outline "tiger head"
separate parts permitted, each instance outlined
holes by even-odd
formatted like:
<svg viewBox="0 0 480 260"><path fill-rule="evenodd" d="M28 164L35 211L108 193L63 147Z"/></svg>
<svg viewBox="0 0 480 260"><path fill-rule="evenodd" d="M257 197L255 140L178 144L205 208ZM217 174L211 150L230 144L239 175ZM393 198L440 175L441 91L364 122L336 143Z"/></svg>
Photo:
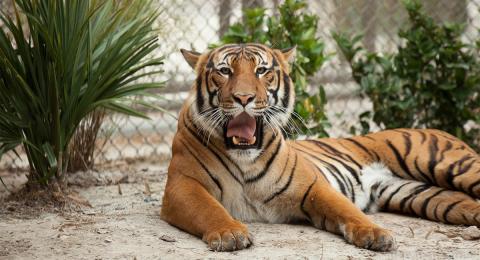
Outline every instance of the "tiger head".
<svg viewBox="0 0 480 260"><path fill-rule="evenodd" d="M192 91L189 109L194 122L209 138L213 137L223 139L227 150L235 155L251 157L260 154L264 137L267 133L280 134L288 123L294 106L294 86L289 75L289 63L295 55L295 47L283 50L272 49L264 45L258 44L229 44L217 48L203 54L185 50L181 50L184 57L191 67L195 69L197 76L196 82Z"/></svg>

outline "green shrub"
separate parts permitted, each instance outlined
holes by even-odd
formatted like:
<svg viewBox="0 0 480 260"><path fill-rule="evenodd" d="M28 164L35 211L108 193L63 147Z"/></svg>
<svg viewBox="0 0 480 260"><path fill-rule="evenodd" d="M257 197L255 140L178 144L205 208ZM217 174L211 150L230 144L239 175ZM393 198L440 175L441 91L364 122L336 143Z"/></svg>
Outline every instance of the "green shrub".
<svg viewBox="0 0 480 260"><path fill-rule="evenodd" d="M97 108L104 108L134 116L146 117L145 115L131 108L132 100L130 96L147 94L146 90L159 87L159 83L137 83L142 77L161 72L157 69L147 73L142 72L144 68L161 65L161 58L146 58L157 46L157 38L152 26L158 14L151 1L135 1L125 6L119 6L119 1L109 0L90 1L82 0L15 0L18 9L15 20L2 13L0 18L6 27L0 31L0 112L0 155L22 144L30 166L29 182L47 186L53 179L61 180L67 167L68 149L69 143L82 119Z"/></svg>
<svg viewBox="0 0 480 260"><path fill-rule="evenodd" d="M335 34L334 36L341 51L351 67L353 79L360 85L361 94L369 98L373 103L373 111L361 114L362 132L369 132L368 123L371 118L380 128L397 128L401 127L418 128L434 128L446 131L474 145L479 145L479 129L464 127L469 122L480 124L480 64L478 46L469 45L461 41L462 26L458 24L446 24L438 25L422 11L422 5L416 1L403 1L409 16L410 25L408 29L402 30L398 34L403 43L398 48L398 52L385 54L377 53L368 53L359 43L361 36L350 37L343 34Z"/></svg>
<svg viewBox="0 0 480 260"><path fill-rule="evenodd" d="M308 7L305 1L301 0L286 0L279 8L280 16L267 16L266 9L260 8L248 9L244 10L245 23L241 22L230 26L227 31L221 39L222 43L246 43L253 42L262 43L280 49L297 46L297 53L296 58L292 65L291 77L295 85L296 100L294 121L299 128L299 134L304 134L318 136L328 136L324 128L329 125L325 113L324 107L327 101L324 90L322 86L318 86L315 94L311 94L308 90L308 77L311 76L321 68L327 57L324 53L324 43L316 36L318 20L318 16L307 13Z"/></svg>

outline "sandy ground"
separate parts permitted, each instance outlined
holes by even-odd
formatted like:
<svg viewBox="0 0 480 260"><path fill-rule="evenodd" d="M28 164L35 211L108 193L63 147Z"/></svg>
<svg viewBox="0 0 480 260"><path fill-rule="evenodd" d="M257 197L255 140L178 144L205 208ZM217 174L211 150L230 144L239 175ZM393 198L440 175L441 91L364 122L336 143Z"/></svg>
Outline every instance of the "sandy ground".
<svg viewBox="0 0 480 260"><path fill-rule="evenodd" d="M107 170L101 173L87 173L83 184L103 186L77 187L79 194L88 200L92 206L76 210L27 210L14 207L11 202L0 201L0 259L191 259L326 259L480 259L480 240L467 240L462 237L467 229L466 227L450 226L410 217L381 213L370 216L375 222L393 231L396 237L398 248L395 252L381 253L360 249L346 243L338 236L303 225L288 225L252 223L247 225L255 238L254 246L242 251L220 253L209 251L204 243L199 239L177 229L160 220L159 213L165 180L165 167L149 163L144 163L112 170Z"/></svg>

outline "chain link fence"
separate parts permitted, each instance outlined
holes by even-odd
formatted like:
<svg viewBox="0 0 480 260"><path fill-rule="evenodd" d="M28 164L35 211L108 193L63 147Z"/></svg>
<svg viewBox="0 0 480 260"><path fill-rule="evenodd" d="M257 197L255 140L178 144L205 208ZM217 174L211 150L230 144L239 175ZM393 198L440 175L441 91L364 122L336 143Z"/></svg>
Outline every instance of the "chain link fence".
<svg viewBox="0 0 480 260"><path fill-rule="evenodd" d="M120 159L135 159L154 156L159 160L168 160L173 136L176 130L176 116L189 90L195 75L179 52L180 48L192 49L200 52L206 50L210 43L218 43L220 37L230 25L242 19L242 9L252 7L266 7L269 14L276 15L278 6L284 1L274 0L244 0L240 1L226 0L158 0L159 7L162 11L158 22L160 29L158 55L165 56L164 74L160 77L148 79L152 81L166 81L166 86L160 91L163 99L151 101L164 108L169 112L153 111L146 111L152 120L146 120L114 114L109 115L103 125L97 142L96 161L99 164ZM319 84L324 86L328 96L327 113L332 126L327 130L332 137L347 136L350 128L356 126L359 114L371 108L371 103L365 99L361 99L357 93L358 88L350 77L350 70L341 59L331 34L335 31L344 31L364 34L363 44L371 51L394 51L399 41L397 35L398 29L406 27L407 15L400 0L309 0L309 11L319 16L318 34L326 45L326 52L332 54L319 73L310 80L313 91ZM478 38L480 26L480 0L424 0L425 11L438 22L459 22L465 24L463 40L469 43ZM28 162L19 149L20 159L13 153L6 154L0 163L0 168L12 170L25 168ZM0 1L1 6L6 1Z"/></svg>

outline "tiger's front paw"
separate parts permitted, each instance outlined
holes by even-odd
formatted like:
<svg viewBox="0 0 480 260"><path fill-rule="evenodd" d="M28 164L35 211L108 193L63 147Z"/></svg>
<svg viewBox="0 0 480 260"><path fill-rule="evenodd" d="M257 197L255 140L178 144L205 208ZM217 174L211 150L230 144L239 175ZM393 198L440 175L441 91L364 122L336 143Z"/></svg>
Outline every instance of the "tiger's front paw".
<svg viewBox="0 0 480 260"><path fill-rule="evenodd" d="M390 251L396 249L395 240L391 233L385 229L373 226L367 225L350 224L345 226L344 232L344 236L347 241L359 247L377 251Z"/></svg>
<svg viewBox="0 0 480 260"><path fill-rule="evenodd" d="M203 235L203 241L205 241L210 249L216 251L229 251L240 250L248 247L254 242L251 236L248 232L247 227L243 224L237 221L233 222L233 223L216 228L208 231Z"/></svg>

